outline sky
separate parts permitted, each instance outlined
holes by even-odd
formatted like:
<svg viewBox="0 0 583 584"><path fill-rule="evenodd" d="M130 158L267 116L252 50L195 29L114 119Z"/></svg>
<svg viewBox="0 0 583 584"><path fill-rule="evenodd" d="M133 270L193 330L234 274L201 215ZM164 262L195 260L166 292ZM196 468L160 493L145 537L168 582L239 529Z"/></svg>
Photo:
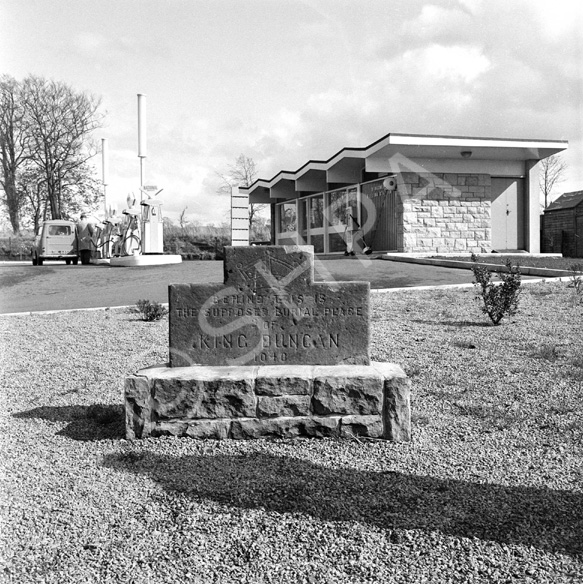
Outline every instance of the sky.
<svg viewBox="0 0 583 584"><path fill-rule="evenodd" d="M269 179L282 169L294 171L310 159L327 159L345 146L363 147L391 132L401 133L568 140L567 172L556 193L583 189L583 9L581 0L137 0L0 0L0 73L22 79L30 73L59 81L102 98L103 126L93 137L108 139L108 203L122 211L129 193L139 199L140 169L137 148L137 94L147 95L145 183L162 189L163 212L175 222L183 209L188 220L203 223L219 223L228 219L229 197L216 194L219 178L242 153L255 161L260 177ZM101 178L101 156L94 158L97 174Z"/></svg>

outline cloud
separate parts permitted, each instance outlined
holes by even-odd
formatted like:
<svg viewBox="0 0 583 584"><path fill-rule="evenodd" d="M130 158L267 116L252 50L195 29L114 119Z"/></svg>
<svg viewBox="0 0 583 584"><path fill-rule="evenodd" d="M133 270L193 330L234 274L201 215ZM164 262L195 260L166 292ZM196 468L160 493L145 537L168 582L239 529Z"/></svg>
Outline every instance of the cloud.
<svg viewBox="0 0 583 584"><path fill-rule="evenodd" d="M491 63L480 48L475 46L465 46L459 45L447 46L436 44L432 44L426 47L405 52L392 66L396 73L402 75L419 75L429 82L436 80L448 82L469 84L476 81L479 77L491 67Z"/></svg>
<svg viewBox="0 0 583 584"><path fill-rule="evenodd" d="M405 21L402 25L400 31L400 35L407 38L421 39L439 41L448 41L459 42L460 39L468 38L466 31L474 29L475 20L471 13L463 8L447 8L437 5L429 4L422 7L421 11L416 18Z"/></svg>
<svg viewBox="0 0 583 584"><path fill-rule="evenodd" d="M188 215L200 221L222 222L229 203L216 197L217 172L226 169L242 152L255 160L261 178L270 178L280 170L296 170L309 159L327 159L344 146L365 146L389 132L570 139L575 153L582 150L580 109L583 98L581 74L580 8L573 3L559 0L551 5L535 0L467 0L406 3L394 9L382 3L378 19L349 20L347 4L307 2L315 17L298 21L293 58L288 67L277 63L277 76L268 83L251 75L248 86L262 93L255 108L230 108L228 115L212 117L173 101L166 106L164 123L150 123L148 174L164 188L165 210L177 213L188 204ZM116 45L100 36L81 36L76 40L85 51L114 50ZM124 148L129 152L136 140L133 127L123 127ZM136 153L124 155L127 173L138 166ZM254 90L241 94L253 102ZM229 101L218 92L222 107Z"/></svg>

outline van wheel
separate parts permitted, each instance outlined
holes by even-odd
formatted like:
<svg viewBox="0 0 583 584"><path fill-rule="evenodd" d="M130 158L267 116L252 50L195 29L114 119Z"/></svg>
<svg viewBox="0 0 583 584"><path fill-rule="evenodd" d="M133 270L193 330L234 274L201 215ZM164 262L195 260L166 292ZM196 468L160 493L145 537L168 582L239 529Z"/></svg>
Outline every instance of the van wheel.
<svg viewBox="0 0 583 584"><path fill-rule="evenodd" d="M70 265L71 264L71 260L70 259L66 259L66 265Z"/></svg>
<svg viewBox="0 0 583 584"><path fill-rule="evenodd" d="M43 261L44 261L42 258L38 257L37 260L37 264L38 266L42 266L43 265Z"/></svg>
<svg viewBox="0 0 583 584"><path fill-rule="evenodd" d="M78 258L75 258L72 260L73 264L74 265L78 265Z"/></svg>

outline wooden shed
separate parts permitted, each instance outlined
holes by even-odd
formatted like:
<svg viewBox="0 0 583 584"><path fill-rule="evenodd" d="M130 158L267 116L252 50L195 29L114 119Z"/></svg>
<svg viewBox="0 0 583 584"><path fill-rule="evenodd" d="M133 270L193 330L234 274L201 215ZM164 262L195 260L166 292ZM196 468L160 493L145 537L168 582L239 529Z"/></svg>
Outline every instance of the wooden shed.
<svg viewBox="0 0 583 584"><path fill-rule="evenodd" d="M542 221L542 238L541 246L543 252L552 253L561 253L566 257L583 257L583 190L563 194L546 209Z"/></svg>

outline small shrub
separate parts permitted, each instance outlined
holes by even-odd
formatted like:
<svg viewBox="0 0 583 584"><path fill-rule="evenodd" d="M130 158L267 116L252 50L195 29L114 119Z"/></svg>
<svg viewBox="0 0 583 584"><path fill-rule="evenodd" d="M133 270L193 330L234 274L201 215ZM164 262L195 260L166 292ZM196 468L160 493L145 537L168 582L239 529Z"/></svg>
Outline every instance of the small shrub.
<svg viewBox="0 0 583 584"><path fill-rule="evenodd" d="M553 362L559 358L559 353L555 344L551 343L543 343L536 348L532 353L531 356L537 358L542 359Z"/></svg>
<svg viewBox="0 0 583 584"><path fill-rule="evenodd" d="M460 339L456 339L453 343L455 347L463 349L476 349L476 346L472 341Z"/></svg>
<svg viewBox="0 0 583 584"><path fill-rule="evenodd" d="M484 305L481 310L486 313L494 325L498 324L504 316L512 316L517 313L521 281L521 277L520 270L518 265L514 266L510 260L506 261L507 272L499 271L498 276L502 282L498 283L492 282L492 273L484 266L480 265L476 256L472 254L471 259L473 263L472 270L475 279L474 284L478 290L478 299L482 298Z"/></svg>
<svg viewBox="0 0 583 584"><path fill-rule="evenodd" d="M575 292L577 296L581 296L581 301L583 302L583 264L572 264L569 269L571 270L570 281L569 287L573 287Z"/></svg>
<svg viewBox="0 0 583 584"><path fill-rule="evenodd" d="M415 377L420 375L422 371L420 366L416 364L414 365L409 365L409 364L404 366L404 370L407 376L411 378L411 377Z"/></svg>
<svg viewBox="0 0 583 584"><path fill-rule="evenodd" d="M411 415L411 423L416 426L419 427L425 427L429 425L430 424L430 420L428 416L422 415L416 412L412 412Z"/></svg>
<svg viewBox="0 0 583 584"><path fill-rule="evenodd" d="M563 376L575 380L579 381L583 381L583 356L578 355L571 358L568 362L569 367L565 370Z"/></svg>
<svg viewBox="0 0 583 584"><path fill-rule="evenodd" d="M135 309L137 313L141 314L143 320L149 322L159 320L167 314L168 310L158 302L151 302L147 300L142 299L137 301Z"/></svg>

